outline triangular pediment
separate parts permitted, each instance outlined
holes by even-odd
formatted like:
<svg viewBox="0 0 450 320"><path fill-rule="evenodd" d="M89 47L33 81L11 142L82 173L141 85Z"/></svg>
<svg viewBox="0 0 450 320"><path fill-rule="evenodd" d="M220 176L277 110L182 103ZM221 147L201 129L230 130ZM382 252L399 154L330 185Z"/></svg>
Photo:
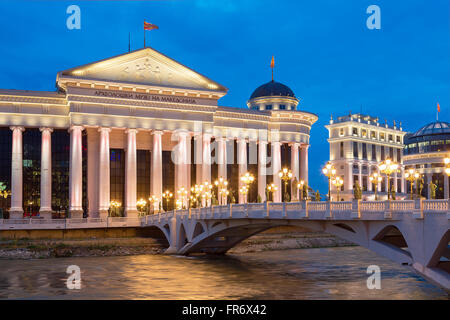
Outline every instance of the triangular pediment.
<svg viewBox="0 0 450 320"><path fill-rule="evenodd" d="M226 92L227 88L174 60L151 48L145 48L106 59L60 72L59 75L84 79L88 79L130 83L146 85L182 88Z"/></svg>

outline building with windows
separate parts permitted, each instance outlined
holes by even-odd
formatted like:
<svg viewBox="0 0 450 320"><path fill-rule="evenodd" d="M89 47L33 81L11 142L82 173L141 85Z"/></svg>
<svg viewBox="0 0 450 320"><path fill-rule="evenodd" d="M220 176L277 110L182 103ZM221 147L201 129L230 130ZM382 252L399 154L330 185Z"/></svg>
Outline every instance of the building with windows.
<svg viewBox="0 0 450 320"><path fill-rule="evenodd" d="M390 126L386 123L382 124L377 118L357 113L339 117L335 120L331 119L329 124L325 126L329 130L330 161L337 170L337 175L342 177L344 183L340 191L340 199L351 200L353 196L353 187L357 180L362 190L362 200L373 200L375 188L370 182L369 177L372 173L377 172L384 178L378 185L377 193L380 199L386 199L388 187L386 177L379 172L378 164L388 158L399 163L399 172L392 175L390 179L390 190L395 190L397 199L405 196L404 170L402 154L403 140L406 133L402 130L401 123ZM332 186L332 199L336 199L337 193L336 188Z"/></svg>
<svg viewBox="0 0 450 320"><path fill-rule="evenodd" d="M405 135L404 163L407 170L412 168L418 172L421 176L421 181L415 181L413 188L415 193L417 193L417 182L419 185L419 190L422 189L421 195L429 199L430 193L430 181L437 186L436 191L436 199L445 199L449 198L449 178L445 172L444 158L450 157L450 125L448 122L436 121L424 126L414 133ZM410 190L410 182L408 181L408 190ZM420 186L422 182L422 188Z"/></svg>
<svg viewBox="0 0 450 320"><path fill-rule="evenodd" d="M24 213L43 216L103 217L109 214L112 202L121 215L137 216L137 200L155 196L154 208L159 208L164 190L170 190L179 201L186 202L188 198L177 193L182 187L190 193L190 186L223 177L228 180L230 195L242 202L244 198L237 193L242 182L238 178L249 170L255 175L255 182L250 186L249 201L265 200L267 183L272 182L280 186L274 196L274 201L281 201L281 182L277 174L282 167L289 167L297 179L308 180L308 149L311 126L319 119L314 114L298 109L298 100L287 86L272 82L255 90L248 102L250 109L218 106L218 100L228 92L225 87L151 48L146 48L59 72L56 79L57 92L45 92L18 90L0 90L0 178L12 195L0 203L2 210L9 210L11 218L21 218ZM161 204L164 209L171 209L173 202ZM272 109L266 106L272 102Z"/></svg>

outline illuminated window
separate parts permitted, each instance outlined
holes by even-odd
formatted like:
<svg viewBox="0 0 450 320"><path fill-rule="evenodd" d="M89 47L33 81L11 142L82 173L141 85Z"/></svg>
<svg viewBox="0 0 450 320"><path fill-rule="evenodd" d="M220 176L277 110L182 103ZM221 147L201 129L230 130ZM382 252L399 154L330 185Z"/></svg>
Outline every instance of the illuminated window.
<svg viewBox="0 0 450 320"><path fill-rule="evenodd" d="M362 137L366 138L367 136L367 130L366 129L362 129L361 133L362 135Z"/></svg>
<svg viewBox="0 0 450 320"><path fill-rule="evenodd" d="M385 139L385 133L380 133L380 140L384 141Z"/></svg>
<svg viewBox="0 0 450 320"><path fill-rule="evenodd" d="M339 134L340 136L344 136L344 128L340 128L339 130Z"/></svg>
<svg viewBox="0 0 450 320"><path fill-rule="evenodd" d="M371 131L370 134L372 139L376 139L376 132L375 131Z"/></svg>

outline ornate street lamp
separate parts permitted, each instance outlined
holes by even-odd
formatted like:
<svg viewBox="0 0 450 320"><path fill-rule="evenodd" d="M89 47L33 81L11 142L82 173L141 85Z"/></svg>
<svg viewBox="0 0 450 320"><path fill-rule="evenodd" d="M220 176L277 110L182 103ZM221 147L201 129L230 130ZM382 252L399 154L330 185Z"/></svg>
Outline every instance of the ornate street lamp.
<svg viewBox="0 0 450 320"><path fill-rule="evenodd" d="M293 175L291 171L286 168L283 168L278 174L278 175L282 181L283 179L284 185L284 192L283 201L286 202L287 194L287 186L290 180L292 179Z"/></svg>
<svg viewBox="0 0 450 320"><path fill-rule="evenodd" d="M206 180L203 184L203 191L201 196L203 201L204 198L205 202L205 206L208 206L208 202L212 197L212 192L213 185L207 181Z"/></svg>
<svg viewBox="0 0 450 320"><path fill-rule="evenodd" d="M410 180L410 186L411 200L413 200L413 183L414 181L419 179L420 177L420 175L415 169L411 168L405 173L405 177L409 182Z"/></svg>
<svg viewBox="0 0 450 320"><path fill-rule="evenodd" d="M338 176L337 176L332 180L332 184L336 187L337 191L337 201L341 201L338 199L340 199L339 194L340 196L340 189L344 182L342 178Z"/></svg>
<svg viewBox="0 0 450 320"><path fill-rule="evenodd" d="M172 197L173 199L173 193L168 190L166 190L162 195L162 196L166 201L166 210L170 209L169 208L169 202Z"/></svg>
<svg viewBox="0 0 450 320"><path fill-rule="evenodd" d="M222 177L219 177L214 183L218 189L218 199L219 205L221 205L226 201L223 201L223 197L225 196L226 197L229 193L228 189L227 191L228 181Z"/></svg>
<svg viewBox="0 0 450 320"><path fill-rule="evenodd" d="M159 201L158 197L155 196L157 195L153 195L148 198L150 199L148 199L151 204L151 206L154 214L155 208L154 209L155 203L158 203Z"/></svg>
<svg viewBox="0 0 450 320"><path fill-rule="evenodd" d="M327 162L327 164L323 167L322 172L328 179L328 200L331 201L331 181L335 176L337 171L333 165L332 166L331 162Z"/></svg>
<svg viewBox="0 0 450 320"><path fill-rule="evenodd" d="M116 215L117 211L116 213L117 208L121 207L121 203L115 200L111 200L113 201L110 201L110 207L113 208L114 216L116 216Z"/></svg>
<svg viewBox="0 0 450 320"><path fill-rule="evenodd" d="M273 183L269 185L268 184L266 188L269 194L271 193L272 195L272 202L273 200L273 193L277 191L278 189L278 187ZM269 199L265 199L268 201L269 201Z"/></svg>
<svg viewBox="0 0 450 320"><path fill-rule="evenodd" d="M398 167L399 167L398 163L395 162L388 158L389 159L387 159L379 164L378 166L381 172L385 174L387 178L388 190L387 189L388 197L388 201L390 198L390 175L395 172L398 172Z"/></svg>
<svg viewBox="0 0 450 320"><path fill-rule="evenodd" d="M138 200L136 204L139 209L139 212L142 217L143 214L143 209L146 205L147 204L146 200L145 200L141 198L142 199Z"/></svg>
<svg viewBox="0 0 450 320"><path fill-rule="evenodd" d="M375 190L375 200L378 200L377 193L378 188L378 184L381 183L382 179L382 177L376 172L373 173L373 174L369 176L369 181L372 183Z"/></svg>
<svg viewBox="0 0 450 320"><path fill-rule="evenodd" d="M304 180L300 180L300 181L297 185L297 187L299 191L300 196L300 200L303 201L303 187L305 183Z"/></svg>
<svg viewBox="0 0 450 320"><path fill-rule="evenodd" d="M249 191L249 188L247 186L243 186L239 189L239 193L243 194L244 196L244 203L247 203L247 195Z"/></svg>
<svg viewBox="0 0 450 320"><path fill-rule="evenodd" d="M254 181L255 179L253 175L248 172L245 173L245 174L240 177L241 181L245 184L247 189L247 193L245 194L248 194L250 187L250 186ZM246 202L248 202L248 198L246 198Z"/></svg>
<svg viewBox="0 0 450 320"><path fill-rule="evenodd" d="M177 192L177 193L181 199L181 208L185 207L185 198L187 197L188 191L183 187L181 187ZM177 202L178 204L178 201Z"/></svg>

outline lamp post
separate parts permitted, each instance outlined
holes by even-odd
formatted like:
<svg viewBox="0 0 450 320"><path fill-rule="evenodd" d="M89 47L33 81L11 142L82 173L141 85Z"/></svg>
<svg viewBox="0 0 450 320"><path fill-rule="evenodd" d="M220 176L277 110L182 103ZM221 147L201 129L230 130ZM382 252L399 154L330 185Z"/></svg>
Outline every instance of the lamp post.
<svg viewBox="0 0 450 320"><path fill-rule="evenodd" d="M111 200L113 201L110 201L110 207L113 208L114 216L116 216L116 215L117 211L116 213L117 207L118 209L121 205L121 203L115 200Z"/></svg>
<svg viewBox="0 0 450 320"><path fill-rule="evenodd" d="M180 198L181 196L181 208L185 207L185 198L187 197L188 191L183 187L181 187L177 192L179 196ZM178 201L177 202L178 204Z"/></svg>
<svg viewBox="0 0 450 320"><path fill-rule="evenodd" d="M303 181L305 180L300 180L300 181L297 185L298 190L299 189L300 199L302 202L303 198L303 187L305 182Z"/></svg>
<svg viewBox="0 0 450 320"><path fill-rule="evenodd" d="M340 189L344 182L342 178L338 176L336 176L332 181L333 185L337 188L337 201L341 201L339 199Z"/></svg>
<svg viewBox="0 0 450 320"><path fill-rule="evenodd" d="M147 204L146 200L145 200L141 198L142 199L138 200L136 204L139 209L139 213L142 217L143 213L143 210L142 210L146 205Z"/></svg>
<svg viewBox="0 0 450 320"><path fill-rule="evenodd" d="M249 190L248 186L243 186L239 189L239 193L243 194L244 196L244 203L247 203L247 195L249 191Z"/></svg>
<svg viewBox="0 0 450 320"><path fill-rule="evenodd" d="M198 185L197 184L192 187L191 188L191 192L193 195L192 194L191 199L194 203L195 201L196 207L199 203L199 197L200 199L203 193L204 184ZM200 201L200 205L201 207L201 203Z"/></svg>
<svg viewBox="0 0 450 320"><path fill-rule="evenodd" d="M151 206L154 214L155 208L155 203L159 202L158 196L157 198L156 195L153 195L148 198L150 199L148 199L151 204Z"/></svg>
<svg viewBox="0 0 450 320"><path fill-rule="evenodd" d="M420 175L415 169L411 168L405 173L405 177L409 182L410 180L410 195L412 201L413 199L413 182L419 178L420 178Z"/></svg>
<svg viewBox="0 0 450 320"><path fill-rule="evenodd" d="M224 201L223 200L223 196L227 196L229 193L228 189L227 191L228 181L222 177L219 177L214 183L218 189L218 199L219 205L222 205Z"/></svg>
<svg viewBox="0 0 450 320"><path fill-rule="evenodd" d="M173 199L173 193L168 190L166 190L162 195L162 196L166 201L166 208L167 212L169 208L169 202L172 197Z"/></svg>
<svg viewBox="0 0 450 320"><path fill-rule="evenodd" d="M376 172L369 176L369 181L373 184L375 191L375 200L378 200L377 196L378 184L381 183L382 179L382 177Z"/></svg>
<svg viewBox="0 0 450 320"><path fill-rule="evenodd" d="M292 179L293 175L291 171L286 168L283 168L278 174L278 175L282 181L283 179L284 185L284 191L283 202L286 202L287 194L287 186L290 180Z"/></svg>
<svg viewBox="0 0 450 320"><path fill-rule="evenodd" d="M388 190L387 189L388 197L388 201L390 198L390 175L393 173L398 171L398 163L395 162L388 158L389 159L387 159L379 164L378 166L381 172L385 174L387 178Z"/></svg>
<svg viewBox="0 0 450 320"><path fill-rule="evenodd" d="M246 199L245 198L245 202L248 202L247 194L249 193L249 191L251 183L253 183L255 179L253 175L248 172L245 173L245 174L240 177L241 181L245 184L247 189L247 193L245 195Z"/></svg>
<svg viewBox="0 0 450 320"><path fill-rule="evenodd" d="M273 200L273 193L278 190L278 187L273 183L269 185L268 184L266 188L269 194L271 193L272 195L272 202ZM268 202L268 199L267 200Z"/></svg>
<svg viewBox="0 0 450 320"><path fill-rule="evenodd" d="M205 200L205 207L209 206L208 205L208 201L212 198L212 193L211 193L213 186L209 181L205 181L203 184L203 191L201 197L202 197L202 201Z"/></svg>
<svg viewBox="0 0 450 320"><path fill-rule="evenodd" d="M336 171L337 172L335 168L331 163L332 162L327 162L327 164L323 167L322 172L328 179L328 200L331 201L331 182L332 178L336 175Z"/></svg>

